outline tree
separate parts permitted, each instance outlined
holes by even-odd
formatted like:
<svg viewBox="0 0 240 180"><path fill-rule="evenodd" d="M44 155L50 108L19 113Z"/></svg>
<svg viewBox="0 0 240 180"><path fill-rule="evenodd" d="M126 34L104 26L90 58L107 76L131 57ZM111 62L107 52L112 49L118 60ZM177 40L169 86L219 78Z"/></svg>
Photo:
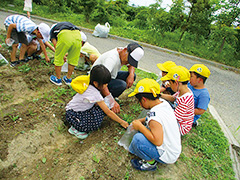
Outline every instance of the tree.
<svg viewBox="0 0 240 180"><path fill-rule="evenodd" d="M94 10L98 3L96 0L74 0L80 3L77 3L81 6L83 6L83 12L82 12L85 16L87 22L89 22L90 16Z"/></svg>
<svg viewBox="0 0 240 180"><path fill-rule="evenodd" d="M174 32L176 28L177 29L181 27L184 20L185 15L186 16L184 12L183 13L184 9L184 5L183 0L173 0L173 4L171 6L169 13L170 29L171 32Z"/></svg>
<svg viewBox="0 0 240 180"><path fill-rule="evenodd" d="M234 22L236 26L239 25L240 17L240 1L238 0L224 0L226 1L222 1L219 5L218 8L220 11L221 12L217 15L216 16L217 24L218 28L222 31L222 42L220 46L219 53L221 53L223 49L227 36L232 34L233 31L231 31L231 25L232 27Z"/></svg>
<svg viewBox="0 0 240 180"><path fill-rule="evenodd" d="M183 36L186 31L188 31L196 35L196 39L198 39L199 36L209 34L211 21L212 7L214 3L210 0L188 0L188 1L190 4L190 10L184 26L182 26L182 33L179 40L181 41Z"/></svg>

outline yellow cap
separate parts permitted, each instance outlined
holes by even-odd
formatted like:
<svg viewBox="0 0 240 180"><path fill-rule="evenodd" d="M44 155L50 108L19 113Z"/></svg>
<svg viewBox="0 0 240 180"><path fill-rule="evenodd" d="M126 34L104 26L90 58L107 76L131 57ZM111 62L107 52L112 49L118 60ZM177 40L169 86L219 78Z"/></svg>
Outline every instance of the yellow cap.
<svg viewBox="0 0 240 180"><path fill-rule="evenodd" d="M141 80L137 83L137 84L134 91L127 96L130 97L131 97L139 93L152 93L154 97L156 97L158 93L159 95L160 93L160 87L159 82L158 84L155 80L147 78L146 78Z"/></svg>
<svg viewBox="0 0 240 180"><path fill-rule="evenodd" d="M190 71L195 72L201 75L202 76L206 77L207 78L210 76L211 72L210 71L205 65L201 64L196 64L192 66L189 70L190 72L192 72Z"/></svg>
<svg viewBox="0 0 240 180"><path fill-rule="evenodd" d="M81 94L85 92L89 85L90 81L90 75L82 75L80 76L79 76L72 80L71 85L71 86L77 93Z"/></svg>
<svg viewBox="0 0 240 180"><path fill-rule="evenodd" d="M172 80L178 81L180 82L189 81L190 79L190 74L187 68L186 68L182 66L174 66L176 67L172 67L169 71L168 74L161 78L161 81Z"/></svg>
<svg viewBox="0 0 240 180"><path fill-rule="evenodd" d="M167 61L161 64L161 63L156 64L158 65L157 66L160 70L165 72L169 72L169 71L172 67L177 66L173 61Z"/></svg>

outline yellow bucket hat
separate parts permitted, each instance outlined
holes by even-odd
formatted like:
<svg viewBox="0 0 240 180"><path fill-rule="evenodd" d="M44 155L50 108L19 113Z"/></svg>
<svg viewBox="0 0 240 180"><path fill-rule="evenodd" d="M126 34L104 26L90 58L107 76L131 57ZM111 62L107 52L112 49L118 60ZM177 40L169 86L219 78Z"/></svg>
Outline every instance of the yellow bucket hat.
<svg viewBox="0 0 240 180"><path fill-rule="evenodd" d="M79 76L72 80L71 85L71 86L77 93L82 94L85 92L89 85L90 81L90 75L82 75L80 76Z"/></svg>
<svg viewBox="0 0 240 180"><path fill-rule="evenodd" d="M192 66L189 70L190 72L192 72L190 71L195 72L201 75L202 76L206 77L207 78L210 76L211 72L210 71L205 65L201 64L196 64Z"/></svg>
<svg viewBox="0 0 240 180"><path fill-rule="evenodd" d="M160 94L160 87L159 83L158 83L154 80L152 79L147 78L140 80L137 84L134 91L127 96L130 97L134 96L139 93L152 93L155 98L158 95L156 94Z"/></svg>
<svg viewBox="0 0 240 180"><path fill-rule="evenodd" d="M173 80L181 82L188 81L190 80L190 74L187 68L186 68L182 66L174 66L176 67L172 67L169 71L168 74L161 78L161 81Z"/></svg>
<svg viewBox="0 0 240 180"><path fill-rule="evenodd" d="M157 66L160 70L165 72L169 72L169 70L173 67L178 66L172 61L167 61L161 64L161 63L156 64L158 65Z"/></svg>

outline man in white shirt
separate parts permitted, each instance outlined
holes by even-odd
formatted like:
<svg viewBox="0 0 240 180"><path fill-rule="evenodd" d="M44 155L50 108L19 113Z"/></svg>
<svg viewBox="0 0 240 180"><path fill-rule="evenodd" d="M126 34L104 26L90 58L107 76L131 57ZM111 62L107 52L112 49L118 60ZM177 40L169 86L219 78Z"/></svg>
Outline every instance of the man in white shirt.
<svg viewBox="0 0 240 180"><path fill-rule="evenodd" d="M104 53L94 62L93 66L94 66L98 64L102 64L110 71L112 80L111 80L106 89L102 92L103 96L109 96L118 97L123 93L125 89L129 88L132 86L136 76L134 72L135 72L135 67L137 68L138 64L138 61L143 57L144 53L143 48L137 43L130 43L127 47L121 48L116 48L112 50L108 51ZM114 107L112 109L115 113L119 113L120 112L120 108L119 104L115 101ZM128 71L119 71L124 64L128 67Z"/></svg>

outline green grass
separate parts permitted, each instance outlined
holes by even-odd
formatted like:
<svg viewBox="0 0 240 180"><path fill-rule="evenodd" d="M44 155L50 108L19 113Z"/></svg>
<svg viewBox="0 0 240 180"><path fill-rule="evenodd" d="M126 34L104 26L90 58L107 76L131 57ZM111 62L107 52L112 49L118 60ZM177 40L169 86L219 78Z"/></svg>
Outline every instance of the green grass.
<svg viewBox="0 0 240 180"><path fill-rule="evenodd" d="M194 150L194 156L186 158L183 152L179 158L186 162L188 169L191 174L185 174L186 178L193 179L203 179L201 178L207 179L210 177L216 177L216 179L234 179L234 172L232 168L232 163L229 152L229 144L220 127L216 120L212 118L211 114L209 112L205 112L199 120L200 125L192 129L190 133L183 137L182 143L183 149L190 148Z"/></svg>

